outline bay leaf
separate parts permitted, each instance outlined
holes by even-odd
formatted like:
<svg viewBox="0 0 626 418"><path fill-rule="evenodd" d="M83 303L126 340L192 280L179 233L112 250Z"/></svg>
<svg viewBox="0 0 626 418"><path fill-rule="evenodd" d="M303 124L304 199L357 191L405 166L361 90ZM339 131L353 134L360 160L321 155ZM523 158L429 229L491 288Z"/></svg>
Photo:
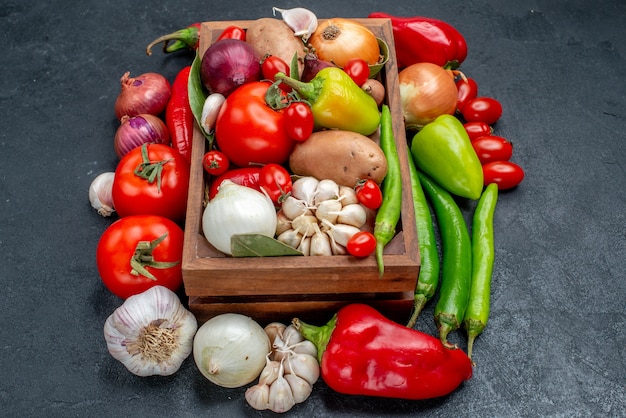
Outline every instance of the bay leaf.
<svg viewBox="0 0 626 418"><path fill-rule="evenodd" d="M233 257L264 257L287 256L302 256L303 254L299 251L271 237L260 234L236 234L231 237L231 249Z"/></svg>

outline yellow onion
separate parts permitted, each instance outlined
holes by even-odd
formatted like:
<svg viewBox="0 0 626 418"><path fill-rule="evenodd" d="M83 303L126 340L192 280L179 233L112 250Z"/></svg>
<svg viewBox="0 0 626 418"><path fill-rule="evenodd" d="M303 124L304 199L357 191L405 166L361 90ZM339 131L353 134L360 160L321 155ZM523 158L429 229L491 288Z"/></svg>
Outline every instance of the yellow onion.
<svg viewBox="0 0 626 418"><path fill-rule="evenodd" d="M405 125L409 128L419 128L433 121L439 116L445 114L453 115L455 112L458 93L453 72L435 64L423 62L412 65L399 72L399 86Z"/></svg>
<svg viewBox="0 0 626 418"><path fill-rule="evenodd" d="M321 22L318 27L309 40L319 59L331 62L342 68L351 58L360 58L366 61L370 65L376 64L380 58L380 50L377 38L370 29L359 23L353 20L341 18L333 18Z"/></svg>

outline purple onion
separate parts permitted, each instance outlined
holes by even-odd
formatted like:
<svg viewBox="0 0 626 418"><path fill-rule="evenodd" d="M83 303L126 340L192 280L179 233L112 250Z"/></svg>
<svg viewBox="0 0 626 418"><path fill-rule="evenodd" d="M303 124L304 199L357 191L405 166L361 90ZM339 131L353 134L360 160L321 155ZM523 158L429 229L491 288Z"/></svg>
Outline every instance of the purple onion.
<svg viewBox="0 0 626 418"><path fill-rule="evenodd" d="M218 41L209 47L204 54L201 63L201 69L200 73L203 84L211 93L220 93L226 97L238 87L245 83L253 81L258 81L261 77L261 69L260 58L252 46L244 41L237 39L224 39Z"/></svg>
<svg viewBox="0 0 626 418"><path fill-rule="evenodd" d="M165 123L159 117L148 114L141 114L136 116L130 117L126 116L122 117L121 124L116 132L114 140L114 148L116 153L120 159L131 150L146 143L156 143L169 145L170 139L169 132Z"/></svg>

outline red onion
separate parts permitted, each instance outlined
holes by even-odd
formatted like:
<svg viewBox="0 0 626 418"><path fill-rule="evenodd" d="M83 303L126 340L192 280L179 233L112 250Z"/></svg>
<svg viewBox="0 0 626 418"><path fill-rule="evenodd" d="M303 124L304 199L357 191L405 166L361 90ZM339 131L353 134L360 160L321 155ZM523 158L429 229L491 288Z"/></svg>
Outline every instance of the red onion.
<svg viewBox="0 0 626 418"><path fill-rule="evenodd" d="M116 100L115 105L115 115L120 121L125 115L130 117L142 114L160 115L164 110L171 95L171 87L169 81L163 76L157 73L146 73L133 78L130 77L130 72L126 72L120 80L121 87L121 91Z"/></svg>
<svg viewBox="0 0 626 418"><path fill-rule="evenodd" d="M310 51L304 56L304 66L301 78L301 81L306 82L310 82L316 75L321 69L328 67L334 67L335 65L328 61L321 60L314 52Z"/></svg>
<svg viewBox="0 0 626 418"><path fill-rule="evenodd" d="M236 39L223 39L218 41L209 47L204 54L201 63L201 78L204 85L211 93L220 93L226 97L239 86L250 81L258 81L261 76L261 68L260 59L252 46L244 41Z"/></svg>
<svg viewBox="0 0 626 418"><path fill-rule="evenodd" d="M133 117L125 116L122 117L121 124L116 132L114 140L114 148L116 153L120 159L127 153L133 149L146 143L156 143L169 145L170 137L166 124L158 117L150 114L141 114Z"/></svg>

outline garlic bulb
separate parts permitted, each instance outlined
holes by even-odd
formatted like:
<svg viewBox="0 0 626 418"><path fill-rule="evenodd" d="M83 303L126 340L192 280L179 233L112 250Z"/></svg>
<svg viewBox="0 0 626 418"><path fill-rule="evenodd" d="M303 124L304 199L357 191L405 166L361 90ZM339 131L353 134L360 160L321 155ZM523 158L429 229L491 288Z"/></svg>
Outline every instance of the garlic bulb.
<svg viewBox="0 0 626 418"><path fill-rule="evenodd" d="M178 371L182 363L192 353L193 339L197 329L196 317L184 307L175 293L165 287L157 285L142 293L127 298L124 303L109 316L104 325L104 335L108 350L113 357L121 362L130 371L137 376L170 375Z"/></svg>
<svg viewBox="0 0 626 418"><path fill-rule="evenodd" d="M89 189L89 198L91 206L102 216L106 217L111 215L115 211L112 196L112 189L115 172L104 172L97 176L91 183Z"/></svg>
<svg viewBox="0 0 626 418"><path fill-rule="evenodd" d="M303 8L281 9L273 6L273 13L280 12L285 23L294 31L294 35L302 38L302 42L306 43L311 35L317 29L318 23L316 15L310 10Z"/></svg>

